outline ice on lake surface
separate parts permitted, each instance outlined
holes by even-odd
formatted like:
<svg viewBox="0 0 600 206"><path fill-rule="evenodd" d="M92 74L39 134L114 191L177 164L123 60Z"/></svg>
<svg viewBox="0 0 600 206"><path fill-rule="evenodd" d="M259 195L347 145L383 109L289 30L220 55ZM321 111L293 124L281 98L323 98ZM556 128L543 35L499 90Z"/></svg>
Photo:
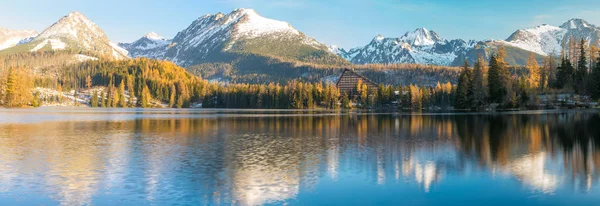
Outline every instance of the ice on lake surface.
<svg viewBox="0 0 600 206"><path fill-rule="evenodd" d="M600 201L600 142L600 110L594 110L476 114L425 114L347 113L323 110L256 110L84 109L41 108L33 109L0 109L0 205L262 205L266 204L311 205L595 205Z"/></svg>

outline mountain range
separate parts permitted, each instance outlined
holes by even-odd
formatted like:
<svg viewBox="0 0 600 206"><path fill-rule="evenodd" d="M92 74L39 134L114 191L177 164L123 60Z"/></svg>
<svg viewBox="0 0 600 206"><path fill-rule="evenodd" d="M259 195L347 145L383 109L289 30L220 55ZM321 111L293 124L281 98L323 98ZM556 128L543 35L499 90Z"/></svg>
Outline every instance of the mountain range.
<svg viewBox="0 0 600 206"><path fill-rule="evenodd" d="M482 41L455 39L450 41L442 38L436 32L421 28L406 33L400 37L388 38L378 35L367 45L347 50L330 45L330 50L354 64L380 64L403 63L430 64L436 65L455 66L461 65L466 60L472 62L480 54L487 57L499 47L503 46L510 50L508 59L511 64L523 65L528 57L525 53L532 52L539 56L552 54L559 54L563 44L567 45L572 36L577 41L583 38L589 43L597 43L600 36L600 28L581 19L572 19L558 27L545 24L534 28L517 30L505 40L490 40Z"/></svg>
<svg viewBox="0 0 600 206"><path fill-rule="evenodd" d="M600 28L581 19L571 19L560 26L542 25L532 28L518 30L504 40L487 40L483 41L456 39L451 40L445 39L434 31L422 27L398 37L385 37L379 34L364 46L348 49L325 45L297 30L287 22L265 18L252 9L238 9L228 14L221 13L204 15L195 20L186 28L182 30L171 40L152 32L133 42L116 44L110 41L100 27L79 12L70 13L39 34L33 30L17 31L0 28L0 54L52 50L64 50L85 51L99 57L122 59L133 57L144 57L171 61L185 67L209 63L225 63L235 65L250 57L263 59L254 62L276 61L309 63L323 65L380 64L410 63L449 66L461 65L465 60L472 62L479 55L489 56L501 46L505 47L509 56L507 60L510 64L523 65L532 51L540 58L544 55L559 53L563 45L568 45L569 39L585 39L590 43L597 43L600 38Z"/></svg>

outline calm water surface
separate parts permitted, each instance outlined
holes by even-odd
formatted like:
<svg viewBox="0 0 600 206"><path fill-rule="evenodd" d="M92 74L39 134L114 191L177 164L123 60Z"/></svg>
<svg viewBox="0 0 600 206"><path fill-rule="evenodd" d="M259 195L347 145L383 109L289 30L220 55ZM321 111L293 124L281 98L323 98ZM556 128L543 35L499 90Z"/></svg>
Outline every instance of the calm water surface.
<svg viewBox="0 0 600 206"><path fill-rule="evenodd" d="M517 113L486 115L414 115L339 113L323 111L199 110L104 110L43 108L28 110L0 110L0 205L279 205L524 205L600 205L600 110Z"/></svg>

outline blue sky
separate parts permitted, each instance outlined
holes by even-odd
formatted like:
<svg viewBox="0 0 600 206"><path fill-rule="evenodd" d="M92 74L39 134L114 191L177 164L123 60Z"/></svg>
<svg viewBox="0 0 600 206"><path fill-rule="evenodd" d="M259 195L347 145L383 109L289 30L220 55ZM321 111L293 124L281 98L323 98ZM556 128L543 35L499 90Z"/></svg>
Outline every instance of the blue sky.
<svg viewBox="0 0 600 206"><path fill-rule="evenodd" d="M600 6L597 0L173 0L167 1L129 0L0 0L0 27L12 29L34 29L41 31L71 11L80 11L100 26L114 42L129 42L137 39L148 32L154 31L161 35L172 38L179 31L185 28L195 19L205 14L213 14L219 12L228 13L237 8L252 8L265 17L286 21L302 32L326 44L336 44L346 48L364 45L378 34L390 37L396 37L420 27L424 27L435 31L446 39L460 38L481 40L486 39L504 39L517 29L530 27L545 23L557 26L572 18L582 18L593 24L600 25Z"/></svg>

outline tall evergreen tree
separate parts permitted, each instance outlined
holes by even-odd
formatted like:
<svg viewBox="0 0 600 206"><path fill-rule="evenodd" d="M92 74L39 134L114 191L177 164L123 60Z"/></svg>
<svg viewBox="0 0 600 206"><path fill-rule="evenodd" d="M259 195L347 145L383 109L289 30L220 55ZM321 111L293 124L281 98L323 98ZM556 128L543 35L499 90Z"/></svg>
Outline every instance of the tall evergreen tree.
<svg viewBox="0 0 600 206"><path fill-rule="evenodd" d="M99 103L98 99L98 95L97 91L94 91L91 98L90 105L92 107L98 107L98 103Z"/></svg>
<svg viewBox="0 0 600 206"><path fill-rule="evenodd" d="M127 89L129 93L129 99L128 101L129 107L135 107L135 91L134 82L134 78L132 75L128 75L127 81L128 87L127 85Z"/></svg>
<svg viewBox="0 0 600 206"><path fill-rule="evenodd" d="M586 90L585 85L585 80L588 73L587 58L585 49L585 45L586 43L584 39L581 39L579 56L577 64L577 70L575 71L574 80L575 89L577 93L581 94L585 94Z"/></svg>
<svg viewBox="0 0 600 206"><path fill-rule="evenodd" d="M597 60L592 72L591 85L592 85L591 92L593 100L599 101L600 99L600 57L598 57L598 60Z"/></svg>
<svg viewBox="0 0 600 206"><path fill-rule="evenodd" d="M147 108L150 107L150 101L151 97L150 92L147 85L144 85L144 86L140 95L140 101L138 101L139 106L143 108Z"/></svg>
<svg viewBox="0 0 600 206"><path fill-rule="evenodd" d="M555 58L555 54L551 53L544 58L543 66L541 70L541 74L540 85L541 90L545 90L550 87L555 87L557 75L557 68Z"/></svg>
<svg viewBox="0 0 600 206"><path fill-rule="evenodd" d="M169 108L173 108L175 104L176 98L176 90L175 85L171 85L170 92L169 104Z"/></svg>
<svg viewBox="0 0 600 206"><path fill-rule="evenodd" d="M466 60L460 74L458 84L456 90L456 100L455 102L456 108L460 109L464 109L471 108L469 98L469 91L471 88L472 75L471 71L470 66Z"/></svg>
<svg viewBox="0 0 600 206"><path fill-rule="evenodd" d="M480 108L481 106L485 105L485 101L486 97L485 95L484 80L484 69L485 61L482 55L478 55L478 57L474 65L470 91L471 94L469 96L472 109L476 110Z"/></svg>
<svg viewBox="0 0 600 206"><path fill-rule="evenodd" d="M122 108L123 108L127 107L126 103L125 92L125 85L124 80L121 80L121 82L119 86L118 93L118 106Z"/></svg>
<svg viewBox="0 0 600 206"><path fill-rule="evenodd" d="M574 73L574 69L571 63L568 58L568 57L564 56L562 59L561 64L557 69L558 70L557 77L556 85L558 89L569 88L573 88Z"/></svg>
<svg viewBox="0 0 600 206"><path fill-rule="evenodd" d="M100 96L101 100L100 98L100 106L104 108L108 106L107 105L105 95L103 91L101 91Z"/></svg>
<svg viewBox="0 0 600 206"><path fill-rule="evenodd" d="M490 102L495 103L503 103L503 101L507 95L508 71L507 71L504 59L505 55L504 47L500 47L498 54L492 55L490 60L488 74L488 86L490 98Z"/></svg>
<svg viewBox="0 0 600 206"><path fill-rule="evenodd" d="M5 99L5 105L9 107L12 107L14 103L16 95L18 95L16 89L17 91L17 77L16 72L13 68L9 68L8 73L8 75L6 85L6 89L5 94L6 92Z"/></svg>

